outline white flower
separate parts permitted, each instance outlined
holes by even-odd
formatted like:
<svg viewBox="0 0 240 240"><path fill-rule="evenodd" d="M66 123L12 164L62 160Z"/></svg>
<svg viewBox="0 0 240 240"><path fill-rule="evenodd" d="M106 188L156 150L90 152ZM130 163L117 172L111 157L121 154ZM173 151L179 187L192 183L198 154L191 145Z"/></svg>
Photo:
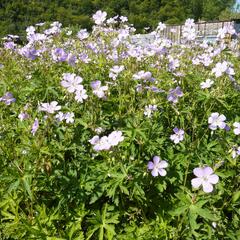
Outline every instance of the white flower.
<svg viewBox="0 0 240 240"><path fill-rule="evenodd" d="M215 130L219 127L220 129L224 129L226 127L226 123L224 122L226 119L226 117L225 116L221 114L221 115L217 112L213 113L212 113L210 117L208 119L209 127L211 130Z"/></svg>
<svg viewBox="0 0 240 240"><path fill-rule="evenodd" d="M210 88L213 84L214 82L212 80L208 79L206 81L201 83L200 85L202 89Z"/></svg>
<svg viewBox="0 0 240 240"><path fill-rule="evenodd" d="M62 112L57 112L59 113L55 115L55 118L60 122L62 122L65 118L65 114Z"/></svg>

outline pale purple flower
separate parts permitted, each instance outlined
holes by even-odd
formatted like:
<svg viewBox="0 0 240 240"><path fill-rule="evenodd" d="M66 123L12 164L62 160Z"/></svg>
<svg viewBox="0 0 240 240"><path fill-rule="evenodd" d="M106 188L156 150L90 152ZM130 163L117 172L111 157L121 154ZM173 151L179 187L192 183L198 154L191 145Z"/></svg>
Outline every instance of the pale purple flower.
<svg viewBox="0 0 240 240"><path fill-rule="evenodd" d="M75 100L78 102L82 103L83 101L84 100L88 98L87 92L83 87L82 85L80 88L79 86L79 88L75 93Z"/></svg>
<svg viewBox="0 0 240 240"><path fill-rule="evenodd" d="M219 179L219 177L215 174L213 174L213 170L212 168L207 166L208 167L196 168L193 171L194 175L198 178L195 178L191 180L191 185L192 183L193 188L199 188L202 184L203 190L205 193L209 193L213 191L213 184L214 184L218 183Z"/></svg>
<svg viewBox="0 0 240 240"><path fill-rule="evenodd" d="M226 119L226 117L225 116L221 114L221 115L217 112L213 113L212 113L210 117L208 119L209 127L211 130L215 130L219 127L220 129L224 129L226 127L226 123L224 122Z"/></svg>
<svg viewBox="0 0 240 240"><path fill-rule="evenodd" d="M14 49L16 45L13 41L8 41L10 42L5 42L4 44L4 48L7 49Z"/></svg>
<svg viewBox="0 0 240 240"><path fill-rule="evenodd" d="M149 119L151 117L153 112L156 111L157 111L157 105L147 105L149 106L145 106L144 115L148 117Z"/></svg>
<svg viewBox="0 0 240 240"><path fill-rule="evenodd" d="M66 116L64 117L66 121L66 123L73 123L74 121L74 113L72 112L68 112L64 115Z"/></svg>
<svg viewBox="0 0 240 240"><path fill-rule="evenodd" d="M91 139L88 141L93 145L95 145L99 142L100 138L97 134L96 136L95 136Z"/></svg>
<svg viewBox="0 0 240 240"><path fill-rule="evenodd" d="M68 54L64 51L65 50L61 48L57 48L53 50L52 51L52 57L54 61L63 62L67 60L68 58Z"/></svg>
<svg viewBox="0 0 240 240"><path fill-rule="evenodd" d="M184 38L188 41L191 41L195 39L197 35L195 27L195 24L193 19L187 19L182 29L182 33L183 37Z"/></svg>
<svg viewBox="0 0 240 240"><path fill-rule="evenodd" d="M240 123L238 122L234 122L233 126L236 128L233 130L235 135L240 135Z"/></svg>
<svg viewBox="0 0 240 240"><path fill-rule="evenodd" d="M153 177L155 177L159 175L161 176L165 176L167 173L165 169L168 165L167 161L163 160L158 156L154 156L153 159L153 161L149 161L148 164L148 170L152 170L151 173Z"/></svg>
<svg viewBox="0 0 240 240"><path fill-rule="evenodd" d="M107 136L102 136L104 137L99 138L99 136L95 136L90 140L88 141L93 145L93 149L96 151L109 150L111 148L111 144L109 143L108 138Z"/></svg>
<svg viewBox="0 0 240 240"><path fill-rule="evenodd" d="M21 112L18 116L18 117L20 120L21 121L25 120L29 118L29 114L24 112Z"/></svg>
<svg viewBox="0 0 240 240"><path fill-rule="evenodd" d="M93 15L93 19L95 23L95 24L99 25L104 24L102 23L106 20L107 14L106 12L101 12L103 11L99 10Z"/></svg>
<svg viewBox="0 0 240 240"><path fill-rule="evenodd" d="M29 45L27 45L25 46L20 49L19 50L19 54L23 56L24 56L29 59L34 60L40 55L40 52L38 51L34 48Z"/></svg>
<svg viewBox="0 0 240 240"><path fill-rule="evenodd" d="M69 53L67 57L67 61L69 65L74 66L76 64L77 60L77 58L74 54L70 53Z"/></svg>
<svg viewBox="0 0 240 240"><path fill-rule="evenodd" d="M212 74L213 72L217 78L223 75L223 73L227 73L229 76L230 74L230 76L235 74L234 69L231 67L229 66L232 65L228 62L224 61L221 63L222 62L218 62L212 70Z"/></svg>
<svg viewBox="0 0 240 240"><path fill-rule="evenodd" d="M65 118L65 114L62 112L58 112L55 116L56 119L60 122L62 122Z"/></svg>
<svg viewBox="0 0 240 240"><path fill-rule="evenodd" d="M9 105L17 100L14 98L12 93L10 92L6 92L0 99L0 103L2 101L3 102L7 105Z"/></svg>
<svg viewBox="0 0 240 240"><path fill-rule="evenodd" d="M79 58L82 62L87 63L89 63L91 60L88 55L87 53L83 52L79 54Z"/></svg>
<svg viewBox="0 0 240 240"><path fill-rule="evenodd" d="M169 61L169 65L168 66L171 71L173 71L180 67L180 62L178 58L177 60L177 58L170 55L168 57Z"/></svg>
<svg viewBox="0 0 240 240"><path fill-rule="evenodd" d="M69 93L73 93L77 91L79 91L83 89L83 87L80 83L84 80L79 76L76 76L76 74L72 73L73 74L69 73L63 73L63 80L61 81L61 85L65 88L66 88Z"/></svg>
<svg viewBox="0 0 240 240"><path fill-rule="evenodd" d="M39 107L39 111L42 111L52 114L56 111L60 110L61 108L61 106L58 106L58 102L57 101L53 101L50 103L41 103L41 105Z"/></svg>
<svg viewBox="0 0 240 240"><path fill-rule="evenodd" d="M89 36L89 32L88 34L87 29L82 29L77 33L77 37L81 40L87 39Z"/></svg>
<svg viewBox="0 0 240 240"><path fill-rule="evenodd" d="M124 70L124 66L123 65L119 66L115 65L117 66L113 66L110 70L109 77L113 79L114 80L116 80L117 76L118 78L119 73L123 71Z"/></svg>
<svg viewBox="0 0 240 240"><path fill-rule="evenodd" d="M184 130L180 129L179 129L175 127L173 130L175 134L172 134L170 137L171 140L176 144L177 144L181 141L183 141L184 137Z"/></svg>
<svg viewBox="0 0 240 240"><path fill-rule="evenodd" d="M120 131L113 131L112 133L108 135L108 141L111 146L116 146L121 142L124 140L124 136L122 136L122 132Z"/></svg>
<svg viewBox="0 0 240 240"><path fill-rule="evenodd" d="M108 135L109 136L104 136L100 138L100 137L96 135L91 139L88 141L93 145L93 149L96 151L109 150L112 146L116 146L121 142L124 140L124 136L122 136L122 132L120 131L113 131L113 132Z"/></svg>
<svg viewBox="0 0 240 240"><path fill-rule="evenodd" d="M105 91L109 90L108 89L108 86L101 86L101 81L97 81L99 80L91 82L91 86L93 90L93 94L94 94L100 98L104 98L105 96Z"/></svg>
<svg viewBox="0 0 240 240"><path fill-rule="evenodd" d="M212 80L208 79L204 82L200 82L202 83L200 85L202 89L210 88L213 84L214 82Z"/></svg>
<svg viewBox="0 0 240 240"><path fill-rule="evenodd" d="M178 98L183 96L183 93L180 87L179 86L174 89L170 89L169 93L167 97L167 100L170 102L176 103L178 102Z"/></svg>
<svg viewBox="0 0 240 240"><path fill-rule="evenodd" d="M142 70L137 73L133 75L133 79L136 80L151 80L149 81L153 80L152 75L152 73L148 71L146 72Z"/></svg>
<svg viewBox="0 0 240 240"><path fill-rule="evenodd" d="M39 122L37 118L36 117L32 126L31 132L33 135L34 136L39 127Z"/></svg>

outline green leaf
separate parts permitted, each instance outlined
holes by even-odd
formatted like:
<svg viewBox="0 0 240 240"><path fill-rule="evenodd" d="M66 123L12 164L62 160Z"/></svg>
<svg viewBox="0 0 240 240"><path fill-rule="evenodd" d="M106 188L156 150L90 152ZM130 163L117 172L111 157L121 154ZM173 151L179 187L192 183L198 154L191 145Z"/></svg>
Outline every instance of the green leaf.
<svg viewBox="0 0 240 240"><path fill-rule="evenodd" d="M189 205L185 205L183 206L182 206L168 212L173 216L178 216L184 213L189 207Z"/></svg>
<svg viewBox="0 0 240 240"><path fill-rule="evenodd" d="M233 203L237 201L240 197L240 191L238 191L234 193L232 197L232 201Z"/></svg>
<svg viewBox="0 0 240 240"><path fill-rule="evenodd" d="M216 221L220 220L207 209L202 208L198 208L196 205L192 205L191 207L193 211L195 211L197 214L205 219L207 219L212 221Z"/></svg>
<svg viewBox="0 0 240 240"><path fill-rule="evenodd" d="M25 176L22 178L23 184L25 189L28 194L28 195L32 201L33 199L33 197L30 185L30 177L29 176Z"/></svg>

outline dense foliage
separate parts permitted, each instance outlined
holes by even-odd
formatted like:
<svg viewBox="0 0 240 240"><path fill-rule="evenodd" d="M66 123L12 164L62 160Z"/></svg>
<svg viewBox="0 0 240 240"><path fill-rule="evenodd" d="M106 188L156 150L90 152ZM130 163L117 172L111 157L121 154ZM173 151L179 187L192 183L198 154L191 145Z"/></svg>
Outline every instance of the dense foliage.
<svg viewBox="0 0 240 240"><path fill-rule="evenodd" d="M40 22L50 21L59 21L66 26L72 25L90 29L91 25L92 25L91 16L97 9L104 9L110 16L121 15L128 16L130 23L134 24L138 31L142 31L146 27L156 27L157 23L160 21L168 23L182 23L186 18L190 17L196 20L216 20L222 11L229 7L233 6L234 0L206 0L202 1L196 0L133 0L77 0L43 0L39 1L35 0L0 0L0 36L8 34L21 34L25 30L27 26Z"/></svg>
<svg viewBox="0 0 240 240"><path fill-rule="evenodd" d="M49 240L106 239L147 239L202 239L239 239L240 235L240 121L239 42L225 37L235 32L232 28L219 29L219 44L197 43L193 20L188 19L183 30L182 43L177 45L161 37L161 31L165 26L161 22L152 34L155 40L148 44L140 45L131 43L133 29L126 24L126 18L106 20L106 13L98 11L93 18L96 24L90 34L84 28L76 34L69 29L61 29L61 24L54 22L47 30L45 25L27 28L28 45L18 46L11 40L17 36L12 36L5 40L0 51L0 235L0 239L45 239Z"/></svg>

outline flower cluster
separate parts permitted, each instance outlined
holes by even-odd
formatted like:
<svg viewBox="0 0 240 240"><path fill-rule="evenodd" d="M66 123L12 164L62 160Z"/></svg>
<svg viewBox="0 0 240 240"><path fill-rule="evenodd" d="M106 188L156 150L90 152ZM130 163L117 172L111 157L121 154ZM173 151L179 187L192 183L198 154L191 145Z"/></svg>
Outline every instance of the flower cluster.
<svg viewBox="0 0 240 240"><path fill-rule="evenodd" d="M57 112L59 113L55 115L55 118L60 122L61 122L65 120L67 124L68 123L73 123L74 121L74 113L72 112L62 113L64 112Z"/></svg>
<svg viewBox="0 0 240 240"><path fill-rule="evenodd" d="M121 142L124 140L124 136L123 136L121 131L114 131L107 136L100 137L97 135L95 136L91 139L88 141L93 145L93 149L96 151L109 150L111 147L116 146Z"/></svg>

